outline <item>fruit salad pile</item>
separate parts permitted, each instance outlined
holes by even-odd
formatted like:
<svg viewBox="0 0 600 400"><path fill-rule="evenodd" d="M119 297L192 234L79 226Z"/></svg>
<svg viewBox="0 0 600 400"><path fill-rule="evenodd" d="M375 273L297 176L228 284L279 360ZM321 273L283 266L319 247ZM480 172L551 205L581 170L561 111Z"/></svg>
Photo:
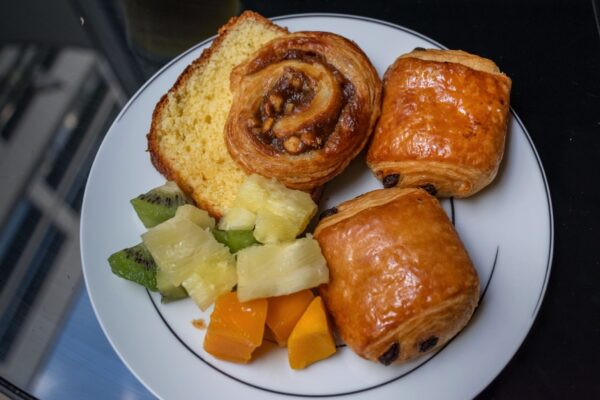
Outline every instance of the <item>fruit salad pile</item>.
<svg viewBox="0 0 600 400"><path fill-rule="evenodd" d="M289 189L276 181L252 174L242 185L231 209L218 223L205 211L195 207L172 181L130 201L140 219L149 230L142 235L142 243L115 253L108 260L113 273L161 294L161 301L165 303L189 297L204 311L215 304L204 342L204 350L220 359L244 363L249 361L253 352L263 341L265 326L269 329L280 346L287 346L290 366L296 370L335 353L335 345L322 300L310 290L329 281L328 268L317 241L309 235L299 238L316 212L318 208L307 193Z"/></svg>

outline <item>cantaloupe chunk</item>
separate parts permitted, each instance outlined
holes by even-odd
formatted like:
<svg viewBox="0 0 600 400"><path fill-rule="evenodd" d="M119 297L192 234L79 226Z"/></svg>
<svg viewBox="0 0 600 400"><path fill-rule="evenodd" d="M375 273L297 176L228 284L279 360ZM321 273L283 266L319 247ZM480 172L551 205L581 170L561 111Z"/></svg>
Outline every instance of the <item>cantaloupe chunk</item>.
<svg viewBox="0 0 600 400"><path fill-rule="evenodd" d="M306 289L298 292L286 295L268 298L268 309L266 323L273 333L278 344L284 348L287 344L288 338L300 318L314 297L312 290Z"/></svg>
<svg viewBox="0 0 600 400"><path fill-rule="evenodd" d="M336 348L332 333L328 323L324 306L321 297L317 296L312 301L290 334L288 341L288 358L291 368L296 369L302 369L315 362L327 358L336 352Z"/></svg>
<svg viewBox="0 0 600 400"><path fill-rule="evenodd" d="M238 300L236 293L231 292L220 296L215 303L215 307L210 319L204 342L204 350L216 357L223 360L241 363L247 363L251 358L252 352L262 344L264 329L268 306L267 299L258 299L243 303Z"/></svg>

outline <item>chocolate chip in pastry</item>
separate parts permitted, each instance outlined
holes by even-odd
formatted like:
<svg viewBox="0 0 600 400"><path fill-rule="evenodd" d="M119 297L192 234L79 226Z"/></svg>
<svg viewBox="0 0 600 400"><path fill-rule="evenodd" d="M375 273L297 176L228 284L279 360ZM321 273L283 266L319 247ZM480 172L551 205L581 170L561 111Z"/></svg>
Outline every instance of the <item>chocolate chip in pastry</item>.
<svg viewBox="0 0 600 400"><path fill-rule="evenodd" d="M265 45L248 60L234 69L231 76L233 99L225 130L226 145L233 159L247 172L275 178L290 188L308 190L320 186L341 172L366 144L380 112L381 82L374 68L364 53L352 42L338 35L324 32L297 32L274 40Z"/></svg>
<svg viewBox="0 0 600 400"><path fill-rule="evenodd" d="M387 70L384 77L384 91L382 111L367 156L368 165L382 181L385 187L423 187L431 193L441 197L467 197L477 192L490 183L496 175L503 155L508 119L511 80L490 60L461 51L445 50L427 50L419 48L398 58ZM399 176L393 185L389 185L389 178Z"/></svg>
<svg viewBox="0 0 600 400"><path fill-rule="evenodd" d="M337 206L337 212L323 218L317 226L314 236L318 241L329 266L330 282L320 287L320 292L342 338L350 348L362 357L387 365L408 360L439 348L459 332L471 318L479 299L479 280L468 254L450 221L436 198L421 189L405 188L392 188L373 191Z"/></svg>

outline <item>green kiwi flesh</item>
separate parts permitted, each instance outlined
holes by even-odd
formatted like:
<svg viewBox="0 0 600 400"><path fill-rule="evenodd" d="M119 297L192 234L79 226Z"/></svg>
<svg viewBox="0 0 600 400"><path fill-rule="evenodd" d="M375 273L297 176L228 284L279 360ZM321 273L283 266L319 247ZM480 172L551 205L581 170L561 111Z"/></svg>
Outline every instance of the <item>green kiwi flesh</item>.
<svg viewBox="0 0 600 400"><path fill-rule="evenodd" d="M112 271L116 275L122 278L132 281L141 285L152 291L158 291L156 277L157 266L150 253L144 245L141 243L133 247L124 249L113 254L109 257L108 261Z"/></svg>
<svg viewBox="0 0 600 400"><path fill-rule="evenodd" d="M138 216L146 228L151 228L173 217L177 209L181 205L191 203L187 196L184 194L174 182L167 182L166 184L153 189L146 193L142 194L130 201Z"/></svg>
<svg viewBox="0 0 600 400"><path fill-rule="evenodd" d="M108 260L110 266L113 273L120 277L139 284L152 291L159 291L161 295L161 303L167 303L189 297L184 288L180 286L177 287L172 285L163 279L157 266L149 251L143 243L141 243L133 247L124 249L111 255Z"/></svg>
<svg viewBox="0 0 600 400"><path fill-rule="evenodd" d="M162 290L161 291L161 303L165 304L185 298L189 296L185 289L181 286L171 286Z"/></svg>
<svg viewBox="0 0 600 400"><path fill-rule="evenodd" d="M253 230L225 230L213 229L212 231L213 235L217 241L227 246L232 254L237 252L245 248L258 243L253 234Z"/></svg>

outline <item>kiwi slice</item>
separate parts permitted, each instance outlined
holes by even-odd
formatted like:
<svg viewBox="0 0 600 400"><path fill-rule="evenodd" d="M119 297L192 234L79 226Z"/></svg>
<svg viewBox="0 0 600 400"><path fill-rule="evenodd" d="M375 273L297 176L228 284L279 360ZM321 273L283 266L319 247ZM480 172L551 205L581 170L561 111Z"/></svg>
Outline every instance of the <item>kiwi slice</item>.
<svg viewBox="0 0 600 400"><path fill-rule="evenodd" d="M161 294L161 302L167 303L188 297L188 294L182 286L174 286L167 282L164 277L160 272L150 252L144 244L141 243L133 247L124 249L111 255L108 260L113 273L122 278L132 281L141 285L152 291L159 291Z"/></svg>
<svg viewBox="0 0 600 400"><path fill-rule="evenodd" d="M189 296L186 290L181 286L175 286L168 281L167 277L161 270L157 270L156 277L157 285L158 289L161 294L161 303L168 303L179 300L185 298Z"/></svg>
<svg viewBox="0 0 600 400"><path fill-rule="evenodd" d="M161 303L165 304L169 303L189 297L187 291L181 286L177 287L173 286L163 292L161 290Z"/></svg>
<svg viewBox="0 0 600 400"><path fill-rule="evenodd" d="M258 243L255 238L252 230L225 230L213 229L212 231L213 235L217 241L227 246L232 254L237 252L245 248Z"/></svg>
<svg viewBox="0 0 600 400"><path fill-rule="evenodd" d="M139 284L152 291L158 291L156 277L157 266L150 253L143 243L141 243L133 247L124 249L113 254L107 259L112 271L115 275Z"/></svg>
<svg viewBox="0 0 600 400"><path fill-rule="evenodd" d="M191 203L187 196L180 190L176 183L170 181L163 185L153 189L146 193L142 194L130 201L138 216L146 228L151 228L173 217L177 209L181 205Z"/></svg>

